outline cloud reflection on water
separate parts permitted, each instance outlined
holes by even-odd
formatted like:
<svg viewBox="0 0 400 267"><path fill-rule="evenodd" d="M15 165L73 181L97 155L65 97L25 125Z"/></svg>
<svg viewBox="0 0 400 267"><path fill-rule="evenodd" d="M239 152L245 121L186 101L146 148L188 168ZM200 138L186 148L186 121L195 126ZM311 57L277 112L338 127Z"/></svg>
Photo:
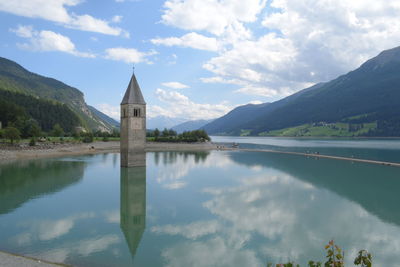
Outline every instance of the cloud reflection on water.
<svg viewBox="0 0 400 267"><path fill-rule="evenodd" d="M185 224L176 224L158 225L151 228L152 233L159 235L163 234L180 236L184 238L164 248L162 254L169 266L260 266L269 261L274 262L297 260L303 263L310 259L323 260L323 245L329 240L333 238L345 249L349 265L359 249L367 249L374 254L374 263L378 266L394 266L400 251L400 232L398 226L384 222L357 203L342 197L329 190L299 179L282 171L278 171L272 167L253 168L246 166L249 175L245 177L232 176L240 182L235 186L226 186L206 187L201 190L212 197L202 204L216 218L208 221L195 221ZM340 170L325 170L334 171L340 173Z"/></svg>
<svg viewBox="0 0 400 267"><path fill-rule="evenodd" d="M215 153L205 152L154 152L154 160L156 167L156 181L166 189L174 190L183 188L187 185L187 181L184 179L192 170L213 167L226 167L234 163L227 157L222 158Z"/></svg>

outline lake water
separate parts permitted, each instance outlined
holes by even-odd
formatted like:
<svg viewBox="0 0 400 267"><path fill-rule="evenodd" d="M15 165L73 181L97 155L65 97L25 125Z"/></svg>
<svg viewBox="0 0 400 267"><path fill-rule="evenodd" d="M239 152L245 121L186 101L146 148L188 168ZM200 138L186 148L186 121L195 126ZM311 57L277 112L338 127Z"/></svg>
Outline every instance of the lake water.
<svg viewBox="0 0 400 267"><path fill-rule="evenodd" d="M400 162L400 138L370 139L351 139L339 138L341 139L329 138L319 139L311 138L257 137L241 137L219 136L212 136L213 142L223 143L227 146L231 146L233 142L239 144L240 148L266 149L273 150L307 153L313 153L317 152L321 154L337 156L350 157L382 161Z"/></svg>
<svg viewBox="0 0 400 267"><path fill-rule="evenodd" d="M119 154L105 154L15 162L7 165L0 165L0 250L7 251L79 266L194 266L266 266L267 262L294 260L303 264L310 259L324 260L324 246L331 238L345 250L348 267L359 249L367 249L373 254L374 266L397 266L400 259L400 169L393 167L324 159L317 160L299 156L274 154L260 152L214 151L210 152L155 152L146 154L147 167L123 169L119 167Z"/></svg>

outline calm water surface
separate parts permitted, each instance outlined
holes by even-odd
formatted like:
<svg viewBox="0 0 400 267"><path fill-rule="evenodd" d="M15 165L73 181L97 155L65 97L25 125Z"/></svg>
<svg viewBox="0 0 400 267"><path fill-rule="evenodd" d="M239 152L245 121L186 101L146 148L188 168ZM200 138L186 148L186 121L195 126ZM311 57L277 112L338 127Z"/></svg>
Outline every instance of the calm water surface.
<svg viewBox="0 0 400 267"><path fill-rule="evenodd" d="M400 162L400 138L370 139L350 139L342 138L338 139L330 138L319 139L311 138L259 137L242 137L220 136L212 136L212 141L215 142L223 143L228 146L232 146L232 143L238 143L241 148L264 149L308 153L313 153L318 152L321 154L337 156L351 157L383 161Z"/></svg>
<svg viewBox="0 0 400 267"><path fill-rule="evenodd" d="M80 266L266 266L267 262L295 260L303 264L310 259L323 260L323 245L332 238L345 250L349 267L357 250L365 248L374 254L374 266L390 267L397 266L400 259L400 168L322 159L318 160L289 155L281 155L257 152L233 152L215 151L209 153L169 152L147 153L147 167L124 169L119 168L119 154L108 154L17 162L0 166L0 250L7 251Z"/></svg>

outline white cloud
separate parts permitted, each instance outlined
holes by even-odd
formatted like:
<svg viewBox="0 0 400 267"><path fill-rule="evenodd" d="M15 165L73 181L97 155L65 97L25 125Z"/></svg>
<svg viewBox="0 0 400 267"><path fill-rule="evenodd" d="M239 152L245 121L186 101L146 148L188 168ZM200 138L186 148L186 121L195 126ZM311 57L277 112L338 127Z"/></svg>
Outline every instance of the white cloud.
<svg viewBox="0 0 400 267"><path fill-rule="evenodd" d="M259 100L252 100L254 101L250 101L249 104L253 104L256 105L264 103L263 102Z"/></svg>
<svg viewBox="0 0 400 267"><path fill-rule="evenodd" d="M177 63L178 56L175 54L173 54L169 57L168 58L169 62L168 63L169 65L173 65Z"/></svg>
<svg viewBox="0 0 400 267"><path fill-rule="evenodd" d="M50 31L45 30L39 31L35 31L32 26L19 26L15 29L10 29L14 32L20 37L29 39L28 43L17 44L20 48L29 50L38 51L56 51L63 52L71 54L75 56L82 57L94 58L96 56L91 53L81 52L77 50L73 42L66 36Z"/></svg>
<svg viewBox="0 0 400 267"><path fill-rule="evenodd" d="M398 45L400 41L400 22L398 18L400 14L400 8L397 1L393 0L386 1L358 0L349 2L345 0L341 0L333 2L325 0L321 1L311 0L302 0L294 2L286 0L274 0L270 5L275 8L279 8L282 12L274 13L266 17L262 23L266 28L280 31L285 39L291 42L298 49L298 55L295 60L303 65L295 64L295 71L310 80L316 79L325 80L333 78L337 75L356 67L365 60L375 55L381 51ZM306 77L313 73L314 77ZM304 70L303 74L300 68Z"/></svg>
<svg viewBox="0 0 400 267"><path fill-rule="evenodd" d="M120 23L122 20L123 16L117 15L112 18L112 22L116 23Z"/></svg>
<svg viewBox="0 0 400 267"><path fill-rule="evenodd" d="M76 248L79 254L83 256L87 256L92 254L98 252L106 250L111 246L120 242L118 235L114 234L108 234L110 235L106 235L96 238L85 240L80 241L79 244Z"/></svg>
<svg viewBox="0 0 400 267"><path fill-rule="evenodd" d="M57 248L49 250L46 250L38 255L40 258L55 262L64 262L70 257L77 257L78 255L81 257L86 257L91 254L109 250L111 246L112 246L121 242L120 238L116 235L110 234L111 235L97 236L93 238L80 240L79 242L73 242L68 245L70 246L60 246Z"/></svg>
<svg viewBox="0 0 400 267"><path fill-rule="evenodd" d="M100 104L96 105L96 108L105 114L118 121L120 121L120 106L115 106L105 103Z"/></svg>
<svg viewBox="0 0 400 267"><path fill-rule="evenodd" d="M75 6L81 3L81 0L56 0L52 1L44 0L15 0L11 1L5 0L0 0L0 11L8 12L16 15L33 18L40 18L58 23L66 27L86 31L94 32L111 35L128 35L125 31L117 27L110 26L108 21L96 18L86 14L82 15L77 15L68 11L67 7Z"/></svg>
<svg viewBox="0 0 400 267"><path fill-rule="evenodd" d="M114 223L119 224L120 222L120 210L114 210L112 211L106 211L104 214L107 222L112 223Z"/></svg>
<svg viewBox="0 0 400 267"><path fill-rule="evenodd" d="M231 106L227 106L225 103L215 104L204 104L196 103L192 101L186 96L182 94L175 91L168 91L161 89L156 89L156 95L159 100L167 105L165 108L158 106L154 105L149 107L149 111L148 116L153 117L159 115L170 117L179 117L196 120L197 119L210 119L219 117L229 112L232 108Z"/></svg>
<svg viewBox="0 0 400 267"><path fill-rule="evenodd" d="M398 46L400 42L400 6L397 0L355 0L350 3L346 0L331 1L327 0L301 0L297 1L281 0L261 1L246 1L232 0L228 1L208 0L169 0L165 2L162 23L191 32L187 34L194 34L198 31L204 31L214 35L216 47L214 51L219 54L203 64L203 68L213 73L215 77L203 78L204 83L224 83L238 85L237 92L277 99L318 82L330 80L357 67L366 60L376 55L383 50ZM165 45L186 46L182 36L154 40ZM252 29L257 29L258 35L254 36Z"/></svg>
<svg viewBox="0 0 400 267"><path fill-rule="evenodd" d="M180 89L189 88L189 86L181 83L179 82L164 82L166 83L162 83L162 85L170 88L176 89Z"/></svg>
<svg viewBox="0 0 400 267"><path fill-rule="evenodd" d="M180 189L187 185L187 177L193 170L201 168L208 168L212 167L229 168L234 163L228 157L222 156L218 153L206 153L202 158L200 154L192 153L171 152L169 153L159 153L155 154L155 160L157 167L156 174L155 172L156 181L165 188L172 190Z"/></svg>
<svg viewBox="0 0 400 267"><path fill-rule="evenodd" d="M96 214L89 212L84 212L86 213L81 213L61 219L57 220L49 220L33 221L26 224L29 229L25 232L23 232L14 238L15 242L20 245L28 245L37 240L43 241L47 241L55 239L68 234L75 225L77 221L87 219L94 218Z"/></svg>
<svg viewBox="0 0 400 267"><path fill-rule="evenodd" d="M261 87L254 87L250 85L248 87L244 87L234 91L236 93L240 93L249 95L260 96L268 97L272 98L278 96L287 96L293 93L294 93L294 91L287 87L278 89L279 88L271 89L273 88Z"/></svg>
<svg viewBox="0 0 400 267"><path fill-rule="evenodd" d="M164 5L165 10L162 16L162 22L166 24L187 30L204 30L216 35L222 35L226 29L235 24L243 22L254 22L257 18L257 14L262 10L266 3L266 0L246 0L248 1L234 0L229 1L209 0L206 1L202 0L167 0Z"/></svg>
<svg viewBox="0 0 400 267"><path fill-rule="evenodd" d="M179 37L157 38L151 40L152 43L158 45L173 46L188 47L201 50L213 51L217 51L219 47L218 43L216 38L212 38L192 32Z"/></svg>
<svg viewBox="0 0 400 267"><path fill-rule="evenodd" d="M229 79L222 78L221 76L216 76L212 77L200 78L200 80L204 83L219 83L230 84L239 85L243 86L248 84L247 83L238 79L235 78ZM205 67L207 66L202 66Z"/></svg>
<svg viewBox="0 0 400 267"><path fill-rule="evenodd" d="M125 37L129 37L129 34L125 31L119 28L110 26L108 21L97 19L89 15L84 15L78 16L72 15L71 19L69 23L65 24L66 27L80 30L100 33L110 35L122 35Z"/></svg>
<svg viewBox="0 0 400 267"><path fill-rule="evenodd" d="M68 219L64 220L61 220L41 223L40 228L41 229L39 233L40 233L39 239L42 240L50 240L61 236L66 234L71 230L74 225L74 220Z"/></svg>
<svg viewBox="0 0 400 267"><path fill-rule="evenodd" d="M157 52L155 51L145 52L141 52L133 48L128 48L118 47L116 48L112 48L106 49L105 54L106 52L105 58L118 61L122 61L126 63L137 63L144 62L148 64L152 64L152 62L148 60L148 57L157 54Z"/></svg>
<svg viewBox="0 0 400 267"><path fill-rule="evenodd" d="M173 266L175 267L194 266L198 267L217 266L259 266L266 265L257 256L256 252L248 248L243 248L243 244L233 243L239 239L239 237L232 241L217 236L217 237L208 239L204 241L194 241L178 242L172 246L165 248L162 252L162 256L166 262L165 266L169 267Z"/></svg>
<svg viewBox="0 0 400 267"><path fill-rule="evenodd" d="M24 25L19 25L18 28L14 29L12 29L9 31L15 32L17 36L24 38L29 38L33 37L34 31L33 26L29 25L23 26Z"/></svg>
<svg viewBox="0 0 400 267"><path fill-rule="evenodd" d="M185 225L174 225L154 226L151 228L151 232L159 234L181 235L189 239L195 240L203 236L216 233L221 227L221 226L217 220L212 220L210 221L200 221L192 223Z"/></svg>

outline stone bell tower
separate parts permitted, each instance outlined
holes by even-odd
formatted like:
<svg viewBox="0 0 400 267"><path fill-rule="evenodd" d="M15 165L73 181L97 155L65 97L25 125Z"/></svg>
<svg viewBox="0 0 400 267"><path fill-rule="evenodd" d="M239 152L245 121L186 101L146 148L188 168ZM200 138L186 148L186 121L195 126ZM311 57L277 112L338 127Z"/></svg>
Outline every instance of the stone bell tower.
<svg viewBox="0 0 400 267"><path fill-rule="evenodd" d="M120 143L121 161L121 167L146 166L145 157L146 131L146 104L137 81L134 73L133 73L129 84L121 103L121 118L120 133L121 139Z"/></svg>

